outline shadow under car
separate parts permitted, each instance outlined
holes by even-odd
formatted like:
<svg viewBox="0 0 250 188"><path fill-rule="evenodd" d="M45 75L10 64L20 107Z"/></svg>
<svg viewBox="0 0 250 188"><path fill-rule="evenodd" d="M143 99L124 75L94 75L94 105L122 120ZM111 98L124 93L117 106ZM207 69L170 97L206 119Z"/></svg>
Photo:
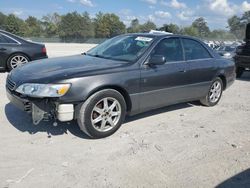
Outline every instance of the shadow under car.
<svg viewBox="0 0 250 188"><path fill-rule="evenodd" d="M27 132L32 135L33 134L35 134L39 132L47 132L48 136L56 136L66 134L69 132L77 137L85 139L89 139L89 137L82 132L75 121L67 122L66 123L58 122L58 126L53 126L53 122L51 121L42 122L38 125L33 125L32 120L30 115L25 112L20 110L16 107L10 103L8 103L5 107L5 113L7 118L11 125L15 127L18 130L22 132ZM170 106L155 110L150 111L126 118L125 123L129 123L143 118L153 116L159 114L177 110L185 108L194 107L192 106L201 105L197 102L193 102L191 103L184 103Z"/></svg>
<svg viewBox="0 0 250 188"><path fill-rule="evenodd" d="M220 184L215 187L217 188L249 188L250 186L250 169L248 169L244 171L226 180Z"/></svg>

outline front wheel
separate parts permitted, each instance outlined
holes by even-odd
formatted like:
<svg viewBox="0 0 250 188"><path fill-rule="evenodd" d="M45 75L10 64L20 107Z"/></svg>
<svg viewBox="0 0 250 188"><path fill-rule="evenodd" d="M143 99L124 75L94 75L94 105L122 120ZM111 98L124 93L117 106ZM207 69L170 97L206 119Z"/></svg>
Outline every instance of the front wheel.
<svg viewBox="0 0 250 188"><path fill-rule="evenodd" d="M118 91L110 89L106 89L98 92L94 94L85 101L80 108L77 119L80 129L89 136L93 138L101 138L109 136L116 132L120 127L124 120L126 112L126 104L124 99L122 95Z"/></svg>
<svg viewBox="0 0 250 188"><path fill-rule="evenodd" d="M215 106L220 100L222 95L223 89L223 83L222 81L219 77L215 79L212 83L207 94L204 98L200 100L201 104L205 105L206 106Z"/></svg>

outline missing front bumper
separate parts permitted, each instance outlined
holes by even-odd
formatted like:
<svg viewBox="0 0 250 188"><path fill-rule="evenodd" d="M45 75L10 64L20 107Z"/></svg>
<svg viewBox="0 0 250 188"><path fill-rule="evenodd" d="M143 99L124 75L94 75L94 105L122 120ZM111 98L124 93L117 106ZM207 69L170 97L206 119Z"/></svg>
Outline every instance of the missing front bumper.
<svg viewBox="0 0 250 188"><path fill-rule="evenodd" d="M32 104L32 116L33 124L38 125L43 119L44 121L45 114L47 114L47 113L34 104Z"/></svg>
<svg viewBox="0 0 250 188"><path fill-rule="evenodd" d="M7 90L7 96L11 103L18 107L20 109L27 112L32 114L33 124L38 125L41 121L45 120L49 121L48 120L52 119L56 121L57 120L61 121L62 122L72 121L74 118L74 105L72 104L58 104L57 102L48 100L49 99L40 100L42 99L36 100L34 100L30 101L30 100L19 97Z"/></svg>

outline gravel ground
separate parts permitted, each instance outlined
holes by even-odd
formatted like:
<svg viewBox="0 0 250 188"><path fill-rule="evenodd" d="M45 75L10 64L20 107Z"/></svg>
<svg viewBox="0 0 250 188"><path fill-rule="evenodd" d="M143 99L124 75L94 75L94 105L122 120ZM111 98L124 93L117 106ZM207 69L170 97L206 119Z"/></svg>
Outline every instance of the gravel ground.
<svg viewBox="0 0 250 188"><path fill-rule="evenodd" d="M176 105L128 118L119 131L110 137L98 140L90 140L82 133L75 122L61 124L57 127L53 127L51 122L41 124L37 126L32 125L30 117L9 103L6 97L4 88L6 73L0 73L0 106L0 124L1 128L0 143L0 187L22 187L26 188L41 187L140 187L223 187L250 187L250 84L250 73L245 73L242 79L235 82L223 95L221 102L216 107L210 108L201 106L197 103L188 103ZM94 45L58 44L47 44L48 54L52 57L79 53Z"/></svg>

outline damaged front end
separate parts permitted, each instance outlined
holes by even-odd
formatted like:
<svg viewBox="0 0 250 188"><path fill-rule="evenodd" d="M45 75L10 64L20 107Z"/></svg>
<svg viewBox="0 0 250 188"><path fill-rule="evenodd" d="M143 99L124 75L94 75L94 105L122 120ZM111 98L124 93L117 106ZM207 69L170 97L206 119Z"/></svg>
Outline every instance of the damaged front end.
<svg viewBox="0 0 250 188"><path fill-rule="evenodd" d="M62 122L65 122L70 121L74 119L74 105L72 104L60 104L56 102L51 102L47 101L47 102L36 103L32 103L32 114L33 124L37 125L38 124L42 121L46 121L53 120L56 122L58 120Z"/></svg>
<svg viewBox="0 0 250 188"><path fill-rule="evenodd" d="M42 98L30 97L22 94L16 91L15 83L8 78L6 84L6 90L7 96L11 103L18 107L20 109L32 115L33 123L33 124L37 125L38 124L42 121L47 121L51 120L55 122L59 121L64 122L70 121L74 119L74 104L60 104L57 99L58 98Z"/></svg>
<svg viewBox="0 0 250 188"><path fill-rule="evenodd" d="M33 124L37 125L38 124L42 121L56 120L57 119L56 115L55 106L53 103L47 101L43 101L41 102L37 102L31 103L31 112L32 116Z"/></svg>

